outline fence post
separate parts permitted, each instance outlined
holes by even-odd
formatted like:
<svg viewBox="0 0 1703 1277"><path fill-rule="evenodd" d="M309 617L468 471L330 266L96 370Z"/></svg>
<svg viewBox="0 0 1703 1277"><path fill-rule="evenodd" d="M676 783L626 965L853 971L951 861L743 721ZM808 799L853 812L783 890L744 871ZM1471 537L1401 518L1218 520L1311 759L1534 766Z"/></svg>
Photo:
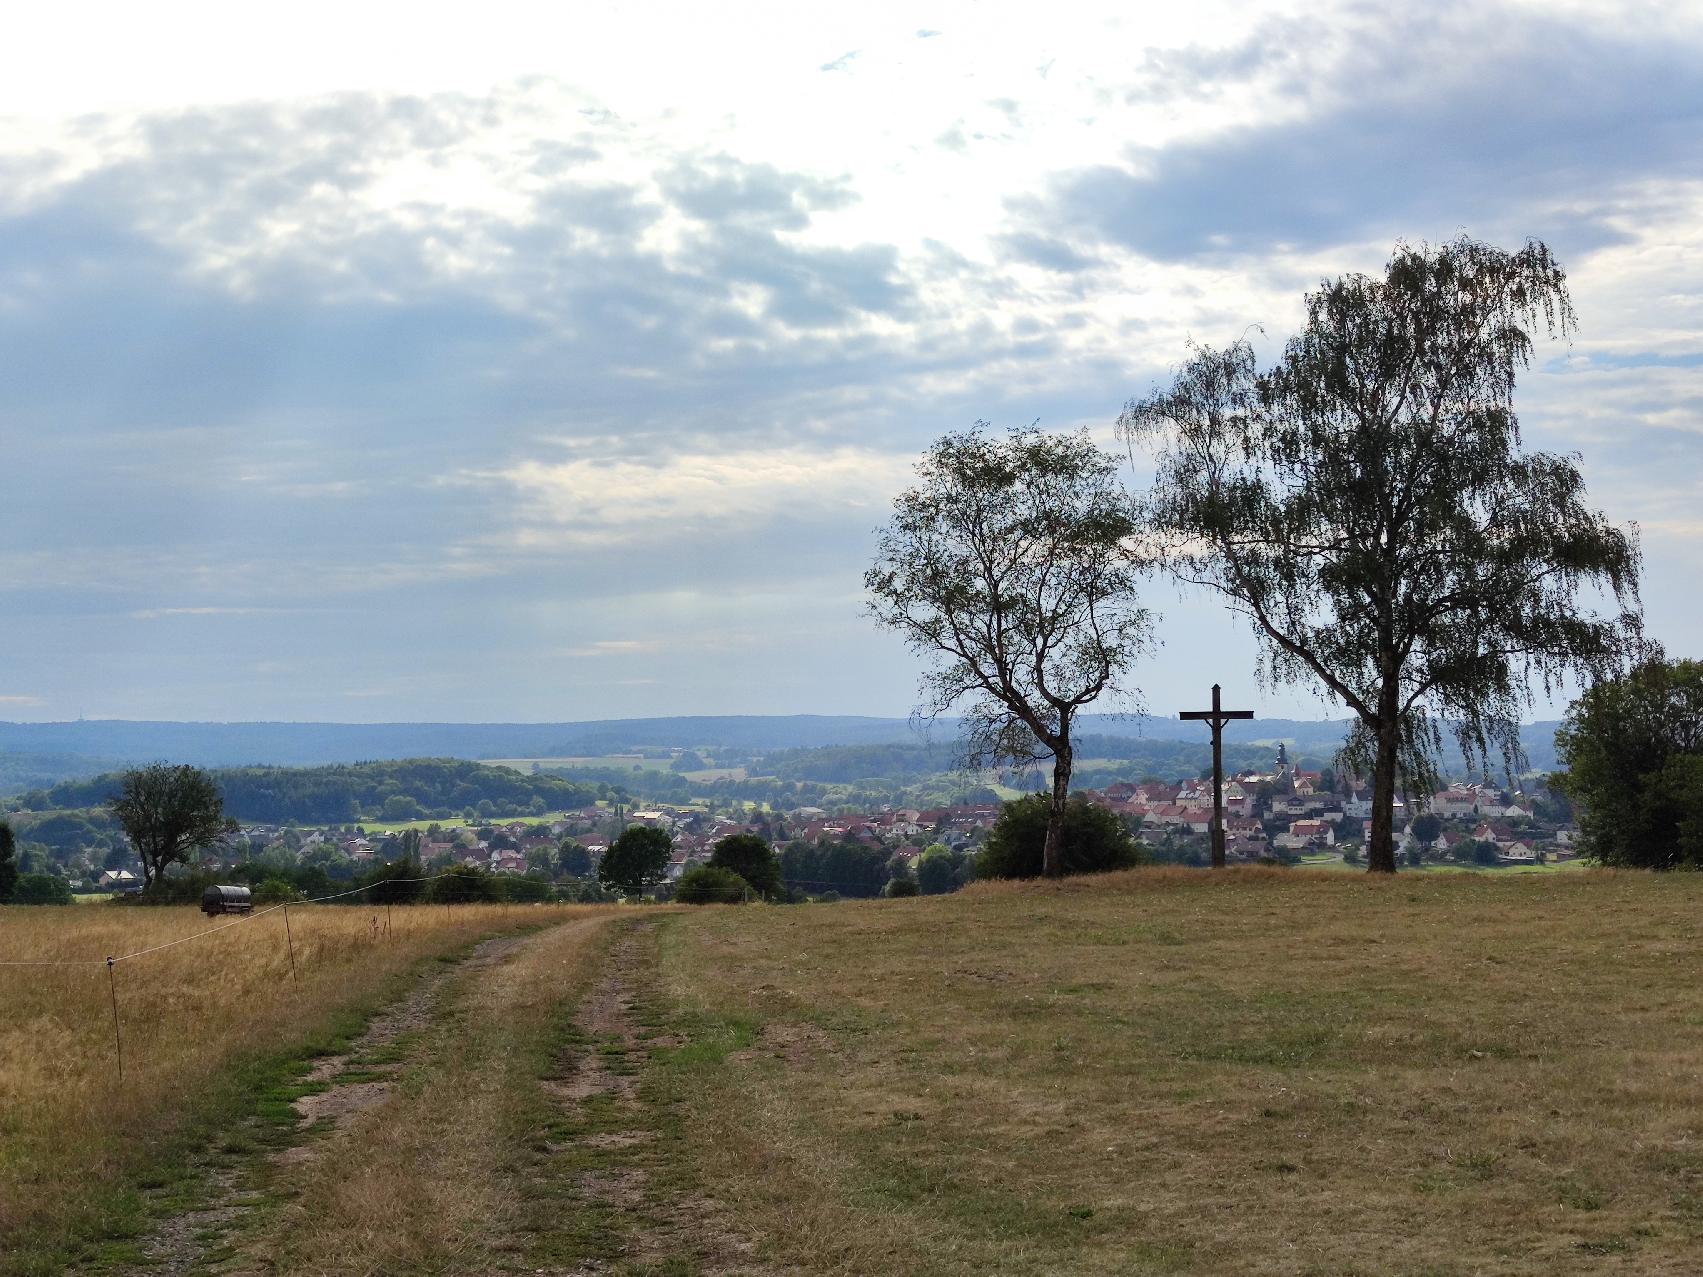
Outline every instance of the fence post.
<svg viewBox="0 0 1703 1277"><path fill-rule="evenodd" d="M283 906L284 919L286 923L287 944L289 952L293 984L299 984L295 959L293 949L293 937L289 920L288 905L286 902Z"/></svg>
<svg viewBox="0 0 1703 1277"><path fill-rule="evenodd" d="M109 987L111 994L118 1072L118 1080L122 1082L124 1074L118 1003L116 999L115 960L112 956L107 956L106 962L109 978Z"/></svg>

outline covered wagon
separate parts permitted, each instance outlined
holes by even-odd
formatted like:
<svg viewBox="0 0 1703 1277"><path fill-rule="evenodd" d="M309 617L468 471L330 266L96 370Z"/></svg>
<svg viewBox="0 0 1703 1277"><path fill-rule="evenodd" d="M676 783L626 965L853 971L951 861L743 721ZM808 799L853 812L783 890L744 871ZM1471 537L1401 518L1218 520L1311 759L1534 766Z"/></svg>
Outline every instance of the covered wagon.
<svg viewBox="0 0 1703 1277"><path fill-rule="evenodd" d="M253 907L250 887L235 885L210 885L202 892L201 911L210 916L225 914L249 914Z"/></svg>

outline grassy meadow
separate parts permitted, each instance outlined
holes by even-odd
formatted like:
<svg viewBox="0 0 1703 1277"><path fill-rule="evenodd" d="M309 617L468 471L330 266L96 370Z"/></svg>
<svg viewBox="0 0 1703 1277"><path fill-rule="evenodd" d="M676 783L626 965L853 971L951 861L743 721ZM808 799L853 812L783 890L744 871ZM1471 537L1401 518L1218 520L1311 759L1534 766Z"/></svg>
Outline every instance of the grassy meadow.
<svg viewBox="0 0 1703 1277"><path fill-rule="evenodd" d="M174 1143L217 1121L219 1106L235 1103L249 1066L287 1052L313 1053L399 989L421 961L460 950L491 934L592 913L565 907L489 906L366 908L325 905L290 908L297 978L293 980L283 913L271 912L194 940L116 964L115 972L125 1077L119 1081L114 1042L112 993L103 959L190 937L230 920L208 920L192 907L0 908L0 961L79 961L79 966L0 966L0 1240L0 1255L50 1251L63 1240L102 1227L101 1217L124 1212L129 1181L171 1159Z"/></svg>
<svg viewBox="0 0 1703 1277"><path fill-rule="evenodd" d="M1342 873L1244 869L1223 873L1150 869L1057 885L981 884L955 896L793 908L704 909L666 920L655 961L657 994L688 1042L658 1057L659 1096L682 1112L700 1173L782 1266L806 1272L1328 1274L1695 1273L1703 1269L1703 876L1598 873L1405 875L1386 881Z"/></svg>
<svg viewBox="0 0 1703 1277"><path fill-rule="evenodd" d="M577 756L495 759L479 760L489 766L504 767L530 773L534 767L546 770L557 768L576 768L625 771L637 770L667 772L672 770L672 758L638 757L631 755L582 755ZM747 768L741 767L716 767L692 770L681 773L688 779L696 781L709 781L721 779L745 779L749 774Z"/></svg>

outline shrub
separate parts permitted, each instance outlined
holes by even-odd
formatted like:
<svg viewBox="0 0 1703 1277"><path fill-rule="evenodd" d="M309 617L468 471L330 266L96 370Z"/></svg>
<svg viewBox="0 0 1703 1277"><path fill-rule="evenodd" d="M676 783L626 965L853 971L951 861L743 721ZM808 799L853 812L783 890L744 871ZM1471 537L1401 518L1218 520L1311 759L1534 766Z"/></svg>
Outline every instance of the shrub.
<svg viewBox="0 0 1703 1277"><path fill-rule="evenodd" d="M388 862L373 869L359 881L369 889L356 899L364 903L379 904L400 904L411 903L419 899L431 884L419 880L427 876L426 870L417 859L405 857L400 860Z"/></svg>
<svg viewBox="0 0 1703 1277"><path fill-rule="evenodd" d="M924 850L917 862L916 873L917 885L923 894L942 894L955 890L959 884L958 877L959 870L958 857L948 848L940 844L933 844Z"/></svg>
<svg viewBox="0 0 1703 1277"><path fill-rule="evenodd" d="M554 892L550 883L546 880L529 876L513 877L498 878L497 885L501 890L505 899L512 903L534 903L548 901L553 897Z"/></svg>
<svg viewBox="0 0 1703 1277"><path fill-rule="evenodd" d="M68 905L72 903L72 895L68 885L55 875L43 873L26 873L17 878L11 902L20 905Z"/></svg>
<svg viewBox="0 0 1703 1277"><path fill-rule="evenodd" d="M907 876L892 878L885 887L885 894L891 898L905 898L919 896L920 890L917 882L914 878Z"/></svg>
<svg viewBox="0 0 1703 1277"><path fill-rule="evenodd" d="M1142 864L1148 858L1116 814L1077 795L1067 803L1063 829L1062 870L1067 875L1110 871ZM1032 878L1040 876L1051 797L1041 792L1005 804L977 858L976 870L978 878Z"/></svg>
<svg viewBox="0 0 1703 1277"><path fill-rule="evenodd" d="M201 870L162 874L132 899L137 903L157 905L199 904L206 887L224 881L217 875Z"/></svg>
<svg viewBox="0 0 1703 1277"><path fill-rule="evenodd" d="M257 906L272 905L296 900L300 896L292 882L279 877L270 877L252 889L252 902Z"/></svg>
<svg viewBox="0 0 1703 1277"><path fill-rule="evenodd" d="M504 898L502 886L488 871L470 866L454 866L431 884L431 902L439 903L499 902Z"/></svg>
<svg viewBox="0 0 1703 1277"><path fill-rule="evenodd" d="M771 845L763 839L753 834L736 834L723 838L714 844L708 866L726 871L739 877L761 896L771 898L782 894L784 890L779 862Z"/></svg>
<svg viewBox="0 0 1703 1277"><path fill-rule="evenodd" d="M744 878L728 869L714 865L701 865L687 870L680 879L675 894L675 901L686 904L739 904L744 902L751 888Z"/></svg>

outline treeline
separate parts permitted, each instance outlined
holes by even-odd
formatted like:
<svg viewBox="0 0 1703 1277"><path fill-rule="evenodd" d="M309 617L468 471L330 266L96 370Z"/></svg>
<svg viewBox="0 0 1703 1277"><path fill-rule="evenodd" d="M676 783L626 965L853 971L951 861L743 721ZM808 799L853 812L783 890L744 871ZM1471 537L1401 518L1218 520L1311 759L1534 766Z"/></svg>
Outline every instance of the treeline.
<svg viewBox="0 0 1703 1277"><path fill-rule="evenodd" d="M212 772L221 794L226 814L240 821L273 824L349 824L365 819L444 819L472 816L514 815L589 806L601 793L596 784L577 783L551 774L533 774L456 759L411 759L303 768L264 766L218 769ZM104 806L119 789L119 775L110 774L86 780L69 781L21 796L20 806L34 811L88 809Z"/></svg>
<svg viewBox="0 0 1703 1277"><path fill-rule="evenodd" d="M88 778L119 769L123 764L116 760L87 758L68 754L46 753L0 753L0 795L48 788L63 781Z"/></svg>
<svg viewBox="0 0 1703 1277"><path fill-rule="evenodd" d="M956 747L947 745L871 744L774 751L763 756L762 768L778 779L833 784L849 784L873 778L902 783L959 769L960 755Z"/></svg>
<svg viewBox="0 0 1703 1277"><path fill-rule="evenodd" d="M867 846L851 841L809 843L797 839L784 847L778 857L783 881L789 890L799 895L819 896L832 893L847 897L866 898L880 895L891 877L891 852L879 847Z"/></svg>

